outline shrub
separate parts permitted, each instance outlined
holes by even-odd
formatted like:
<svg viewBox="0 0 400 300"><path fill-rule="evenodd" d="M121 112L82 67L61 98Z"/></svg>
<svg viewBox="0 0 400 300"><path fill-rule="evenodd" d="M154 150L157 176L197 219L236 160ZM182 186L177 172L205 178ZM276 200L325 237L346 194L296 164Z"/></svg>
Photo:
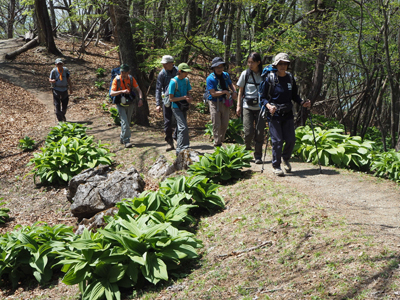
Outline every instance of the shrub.
<svg viewBox="0 0 400 300"><path fill-rule="evenodd" d="M26 151L31 151L35 148L35 144L36 142L32 139L30 137L26 136L25 138L19 140L19 146L18 146L21 150Z"/></svg>
<svg viewBox="0 0 400 300"><path fill-rule="evenodd" d="M0 224L2 224L6 223L9 219L9 217L8 212L10 211L9 209L5 207L1 207L0 210ZM0 205L1 206L5 205L6 204L5 202L1 202ZM4 199L2 198L0 198L0 201Z"/></svg>
<svg viewBox="0 0 400 300"><path fill-rule="evenodd" d="M361 137L355 136L351 137L351 136L342 134L342 129L335 129L323 130L318 127L314 128L316 141L318 149L318 154L321 164L325 166L334 165L341 168L348 167L356 169L363 169L369 167L373 142L365 140L363 143ZM298 127L296 130L296 144L293 153L305 161L316 164L318 160L312 131L310 127L307 126L303 127Z"/></svg>
<svg viewBox="0 0 400 300"><path fill-rule="evenodd" d="M46 144L50 144L52 142L56 142L60 141L63 137L75 137L79 139L86 137L88 137L86 133L87 129L84 125L75 123L61 122L56 126L52 128L47 136L46 140Z"/></svg>
<svg viewBox="0 0 400 300"><path fill-rule="evenodd" d="M208 109L207 105L203 102L198 102L200 103L196 104L196 108L200 113L205 114L208 110Z"/></svg>
<svg viewBox="0 0 400 300"><path fill-rule="evenodd" d="M387 152L383 152L381 153L377 152L373 152L372 155L371 171L373 171L375 176L380 177L387 178L394 181L398 183L400 182L400 153L395 151L396 150L392 149Z"/></svg>
<svg viewBox="0 0 400 300"><path fill-rule="evenodd" d="M34 180L36 183L36 176L38 176L42 184L56 183L65 184L74 176L86 169L95 167L101 164L110 165L112 162L111 156L116 156L104 147L108 144L103 144L99 141L97 145L93 143L94 136L87 136L83 138L69 137L65 136L59 142L52 142L45 147L41 149L42 153L34 153L34 159L33 157L27 165L34 165L33 169L29 174L34 174Z"/></svg>
<svg viewBox="0 0 400 300"><path fill-rule="evenodd" d="M103 85L105 84L105 81L101 80L97 81L95 81L95 87L99 89L99 90L103 90L104 89Z"/></svg>
<svg viewBox="0 0 400 300"><path fill-rule="evenodd" d="M244 144L244 141L242 137L243 129L243 124L241 119L230 119L229 122L227 130L225 136L225 141L229 143L233 143ZM212 123L210 122L206 124L205 125L206 129L205 130L205 134L203 135L209 135L211 139L213 136Z"/></svg>
<svg viewBox="0 0 400 300"><path fill-rule="evenodd" d="M119 126L121 125L121 122L117 108L113 107L112 106L109 110L112 118L113 118L114 123Z"/></svg>
<svg viewBox="0 0 400 300"><path fill-rule="evenodd" d="M246 150L244 146L231 145L225 148L219 147L211 154L206 154L200 158L200 161L189 166L188 172L193 175L202 175L214 182L222 182L242 177L241 169L244 167L250 167L249 163L252 158L251 152Z"/></svg>
<svg viewBox="0 0 400 300"><path fill-rule="evenodd" d="M106 70L105 69L100 67L100 68L97 69L96 72L97 77L100 78L104 77L105 75Z"/></svg>
<svg viewBox="0 0 400 300"><path fill-rule="evenodd" d="M321 115L313 114L312 117L313 124L315 127L319 127L324 130L335 129L341 129L343 132L344 130L344 125L340 123L339 122L339 121L333 118L327 118ZM306 125L311 126L310 121L308 118L306 121Z"/></svg>

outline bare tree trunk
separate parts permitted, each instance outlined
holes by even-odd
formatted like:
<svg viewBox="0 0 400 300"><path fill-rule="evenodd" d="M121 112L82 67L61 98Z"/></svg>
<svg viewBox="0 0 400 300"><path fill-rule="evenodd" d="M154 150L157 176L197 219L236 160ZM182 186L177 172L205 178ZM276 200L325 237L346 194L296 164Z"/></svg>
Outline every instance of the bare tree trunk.
<svg viewBox="0 0 400 300"><path fill-rule="evenodd" d="M115 6L113 7L116 33L123 33L123 37L121 34L118 38L119 50L122 63L128 64L131 68L131 72L135 77L143 93L144 98L143 101L143 106L139 108L136 106L133 118L136 123L142 125L148 126L149 124L148 117L149 113L149 109L146 97L146 88L144 85L144 81L141 74L138 61L135 50L136 49L133 38L132 31L129 14L129 8L128 4L126 0L117 0Z"/></svg>
<svg viewBox="0 0 400 300"><path fill-rule="evenodd" d="M187 26L186 35L190 40L193 37L194 33L194 29L197 23L197 5L196 0L190 0L188 4L188 12L186 22ZM186 40L185 45L181 53L181 59L183 62L187 62L189 58L189 53L191 49L190 41Z"/></svg>
<svg viewBox="0 0 400 300"><path fill-rule="evenodd" d="M233 3L231 3L229 12L228 23L228 27L226 35L225 46L224 61L229 64L230 60L231 51L232 36L234 24L234 14L237 8L237 6Z"/></svg>
<svg viewBox="0 0 400 300"><path fill-rule="evenodd" d="M35 11L37 18L38 26L38 30L39 44L45 45L49 53L57 55L61 54L57 48L55 44L50 20L46 4L46 0L35 0Z"/></svg>
<svg viewBox="0 0 400 300"><path fill-rule="evenodd" d="M55 30L57 26L56 21L55 11L54 9L53 0L49 0L49 4L51 20L51 24L53 31L53 36L56 37L57 37L57 35L56 30Z"/></svg>
<svg viewBox="0 0 400 300"><path fill-rule="evenodd" d="M14 25L15 19L15 7L16 5L15 0L10 0L9 5L9 13L7 21L7 38L13 38Z"/></svg>
<svg viewBox="0 0 400 300"><path fill-rule="evenodd" d="M241 14L242 8L240 4L239 4L237 9L235 26L236 46L236 64L237 66L241 66L242 57L241 42L242 38L241 33L241 24L240 20L241 18Z"/></svg>
<svg viewBox="0 0 400 300"><path fill-rule="evenodd" d="M222 6L221 12L218 19L219 28L218 29L218 40L222 41L222 43L224 39L226 20L227 18L228 4L227 0L223 0L220 5Z"/></svg>

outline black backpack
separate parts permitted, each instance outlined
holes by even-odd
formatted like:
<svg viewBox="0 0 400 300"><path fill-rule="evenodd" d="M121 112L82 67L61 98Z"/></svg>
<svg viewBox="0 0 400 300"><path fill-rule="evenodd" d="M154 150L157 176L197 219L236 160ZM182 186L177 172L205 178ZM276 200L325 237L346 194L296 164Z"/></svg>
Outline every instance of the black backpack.
<svg viewBox="0 0 400 300"><path fill-rule="evenodd" d="M112 96L110 95L113 81L116 76L117 78L117 90L119 90L120 86L120 76L119 78L120 72L120 67L116 67L118 68L113 68L111 72L111 79L109 89L109 96L112 101L113 104L120 104L121 102L121 95L116 96ZM129 75L131 87L130 99L127 99L129 103L129 101L133 101L133 98L134 100L136 96L133 90L133 77L130 75Z"/></svg>

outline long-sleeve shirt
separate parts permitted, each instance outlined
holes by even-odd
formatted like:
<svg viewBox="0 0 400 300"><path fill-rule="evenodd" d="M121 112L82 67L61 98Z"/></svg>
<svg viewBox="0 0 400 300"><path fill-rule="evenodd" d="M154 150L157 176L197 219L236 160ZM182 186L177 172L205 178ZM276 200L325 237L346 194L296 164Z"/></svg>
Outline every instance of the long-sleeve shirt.
<svg viewBox="0 0 400 300"><path fill-rule="evenodd" d="M175 77L177 75L178 71L177 67L174 66L172 70L170 71L165 70L165 69L161 70L159 74L158 74L156 86L156 106L162 106L162 92L164 92L166 96L168 93L168 89L171 78Z"/></svg>

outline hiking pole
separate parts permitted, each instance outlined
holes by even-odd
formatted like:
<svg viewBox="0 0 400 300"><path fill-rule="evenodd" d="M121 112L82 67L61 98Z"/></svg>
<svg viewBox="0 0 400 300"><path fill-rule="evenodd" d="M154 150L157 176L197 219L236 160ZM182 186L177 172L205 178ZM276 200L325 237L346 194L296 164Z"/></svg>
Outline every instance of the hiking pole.
<svg viewBox="0 0 400 300"><path fill-rule="evenodd" d="M314 141L315 145L316 151L318 162L320 174L322 174L321 165L320 163L318 151L317 144L315 136L314 128L312 120L311 112L309 109L308 113L309 111L309 117L312 130L313 134Z"/></svg>
<svg viewBox="0 0 400 300"><path fill-rule="evenodd" d="M267 147L268 149L269 133L269 126L267 132L266 138L267 136L266 143L264 153L264 158L263 156L262 164L261 173L263 173L264 169L264 162L266 157Z"/></svg>

